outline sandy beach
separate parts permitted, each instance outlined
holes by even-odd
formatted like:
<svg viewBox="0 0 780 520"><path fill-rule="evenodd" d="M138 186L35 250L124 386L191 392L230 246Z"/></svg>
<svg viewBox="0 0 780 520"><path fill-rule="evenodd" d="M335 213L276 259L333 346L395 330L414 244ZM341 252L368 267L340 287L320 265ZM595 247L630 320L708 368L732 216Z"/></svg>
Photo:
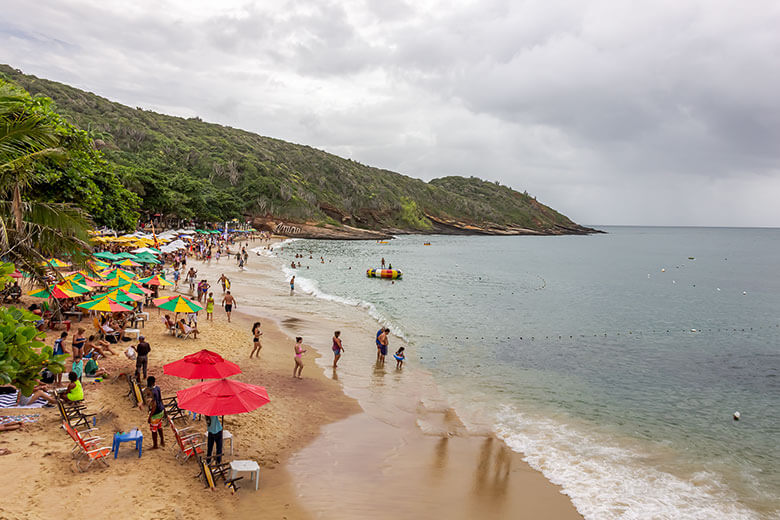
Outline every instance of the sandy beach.
<svg viewBox="0 0 780 520"><path fill-rule="evenodd" d="M86 403L98 414L97 427L109 447L113 433L138 427L145 435L142 458L126 444L108 468L93 467L81 474L75 471L70 454L72 442L61 428L57 409L0 409L0 415L41 414L37 421L20 431L0 433L0 446L12 452L2 458L5 470L0 477L5 496L0 505L0 518L23 519L49 518L66 512L71 516L120 513L137 518L199 518L207 514L221 518L429 518L433 515L455 518L581 518L565 495L489 432L469 430L444 403L413 397L419 383L422 393L430 393L431 385L423 372L410 365L402 375L349 359L343 372L366 369L365 385L350 386L327 366L332 361L309 349L302 380L292 379L294 333L318 345L326 344L332 331L340 325L311 312L300 318L261 302L274 300L256 291L246 306L250 289L232 264L208 266L193 261L194 266L211 281L217 302L213 323L200 314L198 339L176 339L165 333L157 309L150 309L151 319L142 332L152 346L149 375L155 375L165 398L194 382L162 375L162 365L206 347L239 364L244 372L234 378L267 387L271 403L249 414L225 417L225 429L232 433L235 444L234 459L256 459L261 468L259 492L250 489L247 477L237 495L222 487L210 493L196 477L195 463L179 464L174 457L174 439L166 427L166 448L152 452L145 411L131 407L125 380L116 375L134 371L134 364L123 355L107 357L99 363L113 375L101 383L85 384ZM221 269L227 271L240 306L229 324L219 305L221 292L215 281ZM259 359L249 359L251 323L260 316L263 323L263 348ZM407 386L401 402L393 398L394 383ZM270 271L271 260L258 257L252 265ZM345 332L355 346L356 330ZM205 423L194 421L195 426L205 431Z"/></svg>

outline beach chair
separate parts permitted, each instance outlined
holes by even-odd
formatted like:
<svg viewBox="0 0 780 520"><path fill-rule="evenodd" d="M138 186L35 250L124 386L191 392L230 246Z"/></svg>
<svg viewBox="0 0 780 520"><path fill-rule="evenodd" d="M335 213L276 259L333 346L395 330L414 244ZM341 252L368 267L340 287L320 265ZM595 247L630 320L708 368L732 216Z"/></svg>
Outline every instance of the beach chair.
<svg viewBox="0 0 780 520"><path fill-rule="evenodd" d="M107 459L111 451L111 447L100 446L98 438L92 437L89 442L82 437L78 431L74 430L68 430L68 432L76 443L78 448L80 448L80 454L76 461L76 466L79 471L86 471L94 462L99 461L108 467ZM81 469L81 461L86 458L89 461L85 469ZM67 425L67 421L63 421L63 426Z"/></svg>
<svg viewBox="0 0 780 520"><path fill-rule="evenodd" d="M184 411L179 408L177 399L176 395L172 397L162 399L164 409L167 416L172 420L183 418L187 418L188 414Z"/></svg>
<svg viewBox="0 0 780 520"><path fill-rule="evenodd" d="M86 407L82 402L72 403L66 403L64 399L58 395L56 397L57 407L62 419L74 428L77 428L82 425L87 429L90 425L90 419L92 422L92 426L94 426L96 419L96 413L85 413Z"/></svg>
<svg viewBox="0 0 780 520"><path fill-rule="evenodd" d="M235 493L237 490L236 482L244 478L243 477L229 478L231 472L229 463L225 463L217 464L213 461L213 457L202 457L198 455L197 457L200 472L198 476L208 488L215 489L218 479L222 479L225 486L231 488L231 493Z"/></svg>
<svg viewBox="0 0 780 520"><path fill-rule="evenodd" d="M72 456L75 457L81 448L79 441L79 436L90 449L98 448L102 437L96 436L91 436L91 432L97 431L97 428L90 428L82 430L77 430L70 425L67 420L63 420L62 426L74 441L76 443L72 450Z"/></svg>
<svg viewBox="0 0 780 520"><path fill-rule="evenodd" d="M187 431L191 427L183 428L177 428L173 420L169 418L169 422L178 446L179 450L176 456L180 463L185 463L189 458L204 454L203 447L206 443L202 441L202 434L198 433L189 434Z"/></svg>
<svg viewBox="0 0 780 520"><path fill-rule="evenodd" d="M191 327L185 324L177 324L177 328L179 332L178 337L185 339L189 338L192 333L194 329Z"/></svg>
<svg viewBox="0 0 780 520"><path fill-rule="evenodd" d="M166 331L172 335L177 336L179 332L177 328L175 327L171 327L167 320L162 315L161 320L166 329Z"/></svg>
<svg viewBox="0 0 780 520"><path fill-rule="evenodd" d="M141 404L145 404L143 393L140 386L134 376L126 373L126 377L128 384L129 390L127 395L128 395L133 403L133 407L137 407Z"/></svg>
<svg viewBox="0 0 780 520"><path fill-rule="evenodd" d="M94 317L93 320L93 324L96 333L101 340L104 336L103 331L103 330L100 325L98 317Z"/></svg>

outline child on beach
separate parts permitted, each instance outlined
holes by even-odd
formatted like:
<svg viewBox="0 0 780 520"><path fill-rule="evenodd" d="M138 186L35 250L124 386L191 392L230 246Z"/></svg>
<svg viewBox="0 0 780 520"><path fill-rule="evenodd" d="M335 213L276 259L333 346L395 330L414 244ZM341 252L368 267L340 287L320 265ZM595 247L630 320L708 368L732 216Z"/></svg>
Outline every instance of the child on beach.
<svg viewBox="0 0 780 520"><path fill-rule="evenodd" d="M260 328L261 322L255 322L252 328L253 340L253 348L250 354L250 359L256 352L256 357L260 358L259 357L260 350L262 349L262 344L259 337L263 334Z"/></svg>
<svg viewBox="0 0 780 520"><path fill-rule="evenodd" d="M405 360L404 347L400 347L396 353L395 352L394 356L397 362L396 368L401 370L404 360Z"/></svg>
<svg viewBox="0 0 780 520"><path fill-rule="evenodd" d="M295 276L292 276L291 280L290 278L290 292L293 293L294 291Z"/></svg>
<svg viewBox="0 0 780 520"><path fill-rule="evenodd" d="M335 331L332 340L333 341L332 348L334 354L334 358L333 369L337 368L337 364L339 360L344 349L340 337L340 331Z"/></svg>
<svg viewBox="0 0 780 520"><path fill-rule="evenodd" d="M214 302L213 292L210 292L207 300L206 305L207 321L213 321L213 314L214 306L215 300Z"/></svg>
<svg viewBox="0 0 780 520"><path fill-rule="evenodd" d="M296 342L294 346L295 358L295 364L293 374L294 378L302 379L301 374L302 370L304 366L302 356L307 351L303 348L302 341L302 337L296 337Z"/></svg>

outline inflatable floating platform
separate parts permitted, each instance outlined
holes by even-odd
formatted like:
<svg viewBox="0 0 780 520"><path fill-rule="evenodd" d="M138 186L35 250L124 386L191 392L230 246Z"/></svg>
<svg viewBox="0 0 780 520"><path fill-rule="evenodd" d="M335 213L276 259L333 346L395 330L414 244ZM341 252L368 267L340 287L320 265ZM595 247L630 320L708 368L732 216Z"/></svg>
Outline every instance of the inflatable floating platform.
<svg viewBox="0 0 780 520"><path fill-rule="evenodd" d="M395 269L383 269L369 268L366 272L367 276L373 278L399 279L402 277L402 271Z"/></svg>

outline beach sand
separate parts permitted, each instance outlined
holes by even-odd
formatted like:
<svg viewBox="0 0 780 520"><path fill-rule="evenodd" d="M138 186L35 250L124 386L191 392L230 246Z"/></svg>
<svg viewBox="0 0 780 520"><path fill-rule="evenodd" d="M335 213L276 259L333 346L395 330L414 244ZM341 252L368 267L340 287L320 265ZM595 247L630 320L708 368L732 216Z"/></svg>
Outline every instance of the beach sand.
<svg viewBox="0 0 780 520"><path fill-rule="evenodd" d="M235 496L222 486L210 493L195 476L198 472L194 461L179 465L174 456L174 438L166 426L166 448L153 451L145 412L131 406L124 378L85 385L86 400L91 410L99 413L97 427L109 447L113 433L138 427L144 434L144 453L140 459L129 444L123 444L116 460L111 456L108 468L94 466L82 474L75 471L70 454L72 442L62 429L56 409L0 409L0 414L41 413L39 420L20 431L0 433L0 446L13 452L2 457L0 519L39 519L66 515L77 517L111 514L141 518L285 518L289 519L410 518L581 518L564 494L490 433L469 431L448 407L418 402L377 402L365 396L383 395L385 372L374 369L366 387L343 390L337 375L321 367L331 362L324 358L315 365L316 351L308 351L302 380L292 379L293 341L289 334L318 330L325 339L336 326L324 319L297 319L270 307L263 307L263 349L259 360L247 358L251 349L250 326L257 317L235 313L233 323L228 325L218 296L214 322L207 322L201 312L198 339L176 339L165 333L157 309L150 309L151 320L142 331L151 345L149 374L156 376L164 398L197 382L162 375L162 365L206 347L239 364L244 372L234 379L266 386L272 402L251 413L225 417L225 429L234 434L235 458L257 460L261 468L259 492L253 491L247 475ZM101 360L100 364L114 375L134 371L134 364L122 355ZM243 285L235 278L233 292L241 303ZM216 268L195 266L215 280ZM205 431L204 421L194 421L195 427Z"/></svg>

